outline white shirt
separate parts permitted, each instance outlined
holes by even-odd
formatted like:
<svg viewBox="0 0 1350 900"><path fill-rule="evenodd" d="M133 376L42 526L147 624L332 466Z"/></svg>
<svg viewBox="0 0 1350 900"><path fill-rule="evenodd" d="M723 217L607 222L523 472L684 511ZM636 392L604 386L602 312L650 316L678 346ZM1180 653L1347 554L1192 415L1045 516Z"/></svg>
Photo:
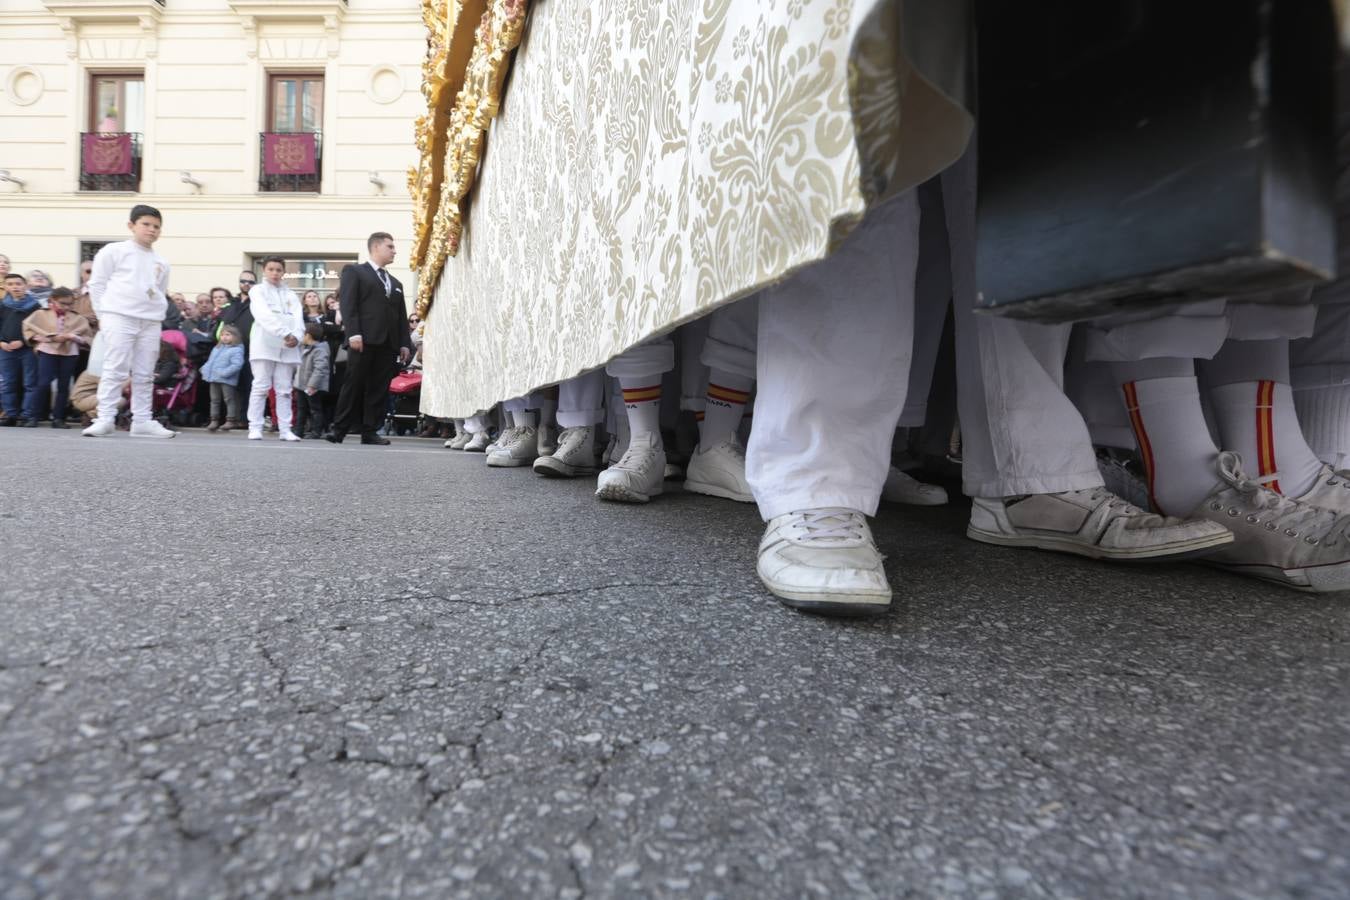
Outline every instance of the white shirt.
<svg viewBox="0 0 1350 900"><path fill-rule="evenodd" d="M130 239L104 246L96 255L89 284L89 295L97 315L118 314L141 320L162 321L166 316L170 266L161 256Z"/></svg>
<svg viewBox="0 0 1350 900"><path fill-rule="evenodd" d="M254 319L249 346L249 360L268 360L289 364L299 364L301 357L300 347L285 347L283 339L289 336L299 341L305 330L301 303L296 294L286 285L274 286L263 279L249 290L249 306Z"/></svg>

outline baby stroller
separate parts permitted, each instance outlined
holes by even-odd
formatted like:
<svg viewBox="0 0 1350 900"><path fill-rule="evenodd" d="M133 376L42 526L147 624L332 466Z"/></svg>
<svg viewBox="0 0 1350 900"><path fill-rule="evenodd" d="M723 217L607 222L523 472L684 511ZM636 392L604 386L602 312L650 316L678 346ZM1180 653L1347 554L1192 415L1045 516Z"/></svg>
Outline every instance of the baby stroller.
<svg viewBox="0 0 1350 900"><path fill-rule="evenodd" d="M198 378L197 370L189 361L187 340L181 331L167 330L161 333L161 340L173 347L178 357L181 377L171 386L155 386L153 393L153 410L155 417L165 424L171 419L178 425L189 424L187 420L192 416L196 398Z"/></svg>
<svg viewBox="0 0 1350 900"><path fill-rule="evenodd" d="M392 433L401 436L408 433L416 433L420 420L420 389L422 381L422 373L420 369L409 369L398 374L392 379L389 387L390 411L386 424L386 433Z"/></svg>

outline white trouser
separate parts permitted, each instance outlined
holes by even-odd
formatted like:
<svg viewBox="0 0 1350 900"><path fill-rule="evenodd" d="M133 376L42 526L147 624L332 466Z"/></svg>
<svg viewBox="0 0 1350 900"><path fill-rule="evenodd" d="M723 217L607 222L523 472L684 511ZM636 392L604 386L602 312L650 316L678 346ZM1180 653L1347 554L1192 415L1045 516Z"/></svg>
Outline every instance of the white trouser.
<svg viewBox="0 0 1350 900"><path fill-rule="evenodd" d="M490 425L489 420L487 415L479 415L464 419L464 424L465 430L470 434L477 434L489 430Z"/></svg>
<svg viewBox="0 0 1350 900"><path fill-rule="evenodd" d="M962 434L963 490L970 497L996 498L1031 493L1050 493L1099 487L1102 481L1086 426L1063 389L1064 362L1071 330L1069 325L1045 325L986 315L975 316L975 238L976 204L975 153L971 150L941 176L952 267L952 292L956 343L959 414Z"/></svg>
<svg viewBox="0 0 1350 900"><path fill-rule="evenodd" d="M659 382L661 376L673 369L675 364L674 342L667 336L652 339L627 350L611 360L606 367L607 374L617 379L644 378L653 378L653 384Z"/></svg>
<svg viewBox="0 0 1350 900"><path fill-rule="evenodd" d="M596 370L567 380L560 383L557 414L557 421L560 428L584 427L601 423L605 419L604 396L606 378L603 370Z"/></svg>
<svg viewBox="0 0 1350 900"><path fill-rule="evenodd" d="M267 395L270 390L275 389L276 403L276 426L279 433L284 434L290 430L292 425L292 393L297 365L262 359L257 359L249 361L253 377L248 406L248 424L251 431L263 429Z"/></svg>
<svg viewBox="0 0 1350 900"><path fill-rule="evenodd" d="M701 412L705 410L709 373L708 368L701 360L709 329L710 316L705 316L679 327L676 332L679 354L679 371L681 387L680 410L685 411Z"/></svg>
<svg viewBox="0 0 1350 900"><path fill-rule="evenodd" d="M129 378L131 382L130 406L135 424L152 421L154 371L160 350L161 322L139 319L113 313L104 313L99 319L99 328L104 340L103 368L97 392L98 404L97 419L101 422L114 422L124 386Z"/></svg>
<svg viewBox="0 0 1350 900"><path fill-rule="evenodd" d="M502 405L505 412L520 412L528 410L539 410L545 401L542 392L533 392L529 394L507 400Z"/></svg>
<svg viewBox="0 0 1350 900"><path fill-rule="evenodd" d="M1350 384L1350 301L1350 276L1319 289L1313 296L1316 303L1315 320L1311 335L1305 339L1292 341L1290 346L1292 384L1297 389L1310 389Z"/></svg>
<svg viewBox="0 0 1350 900"><path fill-rule="evenodd" d="M705 372L703 385L706 393L708 370L716 370L750 379L756 378L756 352L759 311L759 295L753 295L720 308L707 317L709 324L699 361Z"/></svg>
<svg viewBox="0 0 1350 900"><path fill-rule="evenodd" d="M761 514L766 520L795 510L841 506L874 515L889 466L892 435L904 404L911 360L915 271L918 249L919 207L913 190L877 206L831 256L762 292L759 308L756 421L747 450L747 477Z"/></svg>
<svg viewBox="0 0 1350 900"><path fill-rule="evenodd" d="M1277 338L1297 339L1312 334L1317 307L1307 302L1310 288L1297 288L1280 294L1276 302L1212 300L1154 313L1131 314L1094 321L1087 326L1086 358L1090 361L1125 362L1167 358L1211 359L1227 340L1261 340Z"/></svg>

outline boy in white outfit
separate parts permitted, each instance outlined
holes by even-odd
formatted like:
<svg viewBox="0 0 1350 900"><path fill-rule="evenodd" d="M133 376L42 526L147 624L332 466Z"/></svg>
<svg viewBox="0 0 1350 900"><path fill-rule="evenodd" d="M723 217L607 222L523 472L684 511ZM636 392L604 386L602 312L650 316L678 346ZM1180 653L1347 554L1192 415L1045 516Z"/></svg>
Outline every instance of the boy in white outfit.
<svg viewBox="0 0 1350 900"><path fill-rule="evenodd" d="M290 442L301 440L291 429L292 419L291 393L296 370L301 360L300 342L305 326L300 300L292 290L283 284L285 260L272 255L264 260L264 280L250 291L250 306L254 319L249 347L250 365L253 377L248 410L248 440L261 440L268 391L275 387L277 425L280 440Z"/></svg>
<svg viewBox="0 0 1350 900"><path fill-rule="evenodd" d="M134 437L172 438L177 434L154 420L152 410L154 368L160 351L161 323L165 316L169 278L169 264L151 248L161 235L162 217L158 209L145 205L135 205L130 212L128 227L132 238L105 246L96 254L89 283L90 297L105 339L104 370L99 385L96 421L82 432L85 437L113 436L122 387L130 378L132 421L130 433Z"/></svg>

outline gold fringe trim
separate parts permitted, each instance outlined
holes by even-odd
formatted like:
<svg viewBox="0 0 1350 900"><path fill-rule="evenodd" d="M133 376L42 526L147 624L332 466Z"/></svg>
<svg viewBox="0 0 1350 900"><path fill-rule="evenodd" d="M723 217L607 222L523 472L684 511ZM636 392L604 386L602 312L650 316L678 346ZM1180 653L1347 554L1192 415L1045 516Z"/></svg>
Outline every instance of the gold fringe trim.
<svg viewBox="0 0 1350 900"><path fill-rule="evenodd" d="M424 61L422 90L428 111L416 120L415 137L420 156L418 165L408 171L408 183L413 199L413 243L410 262L419 272L417 312L426 316L447 257L458 255L469 194L476 177L487 130L499 111L502 88L514 52L522 38L529 0L422 0L423 19L428 31L428 52Z"/></svg>

